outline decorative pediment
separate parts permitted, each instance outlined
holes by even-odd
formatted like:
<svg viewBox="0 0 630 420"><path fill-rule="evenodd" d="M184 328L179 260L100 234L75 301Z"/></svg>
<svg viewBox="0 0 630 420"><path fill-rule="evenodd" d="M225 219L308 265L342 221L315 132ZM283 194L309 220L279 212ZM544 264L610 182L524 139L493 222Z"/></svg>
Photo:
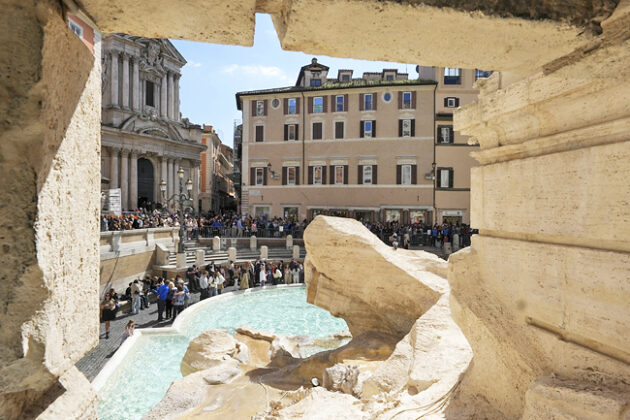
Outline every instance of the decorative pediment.
<svg viewBox="0 0 630 420"><path fill-rule="evenodd" d="M139 134L144 134L159 137L166 138L170 138L169 134L167 131L160 127L147 127L147 128L140 129Z"/></svg>

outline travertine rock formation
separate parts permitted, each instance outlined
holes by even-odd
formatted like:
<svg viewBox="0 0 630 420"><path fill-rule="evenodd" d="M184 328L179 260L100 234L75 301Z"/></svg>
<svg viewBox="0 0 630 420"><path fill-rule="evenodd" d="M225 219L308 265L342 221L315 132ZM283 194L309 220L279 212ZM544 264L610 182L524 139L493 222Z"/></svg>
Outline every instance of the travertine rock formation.
<svg viewBox="0 0 630 420"><path fill-rule="evenodd" d="M443 273L444 263L440 264L439 257L426 253L415 253L402 250L394 250L383 243L359 222L351 219L317 216L304 233L307 256L305 263L305 280L307 288L307 301L328 310L333 315L345 319L354 338L366 332L381 332L401 338L408 333L417 319L436 303L440 296L448 291L447 283L435 273Z"/></svg>
<svg viewBox="0 0 630 420"><path fill-rule="evenodd" d="M230 359L235 359L237 363L247 363L249 358L249 354L247 346L237 340L225 330L209 330L204 332L191 341L187 350L181 362L180 368L183 376L202 370L217 366Z"/></svg>

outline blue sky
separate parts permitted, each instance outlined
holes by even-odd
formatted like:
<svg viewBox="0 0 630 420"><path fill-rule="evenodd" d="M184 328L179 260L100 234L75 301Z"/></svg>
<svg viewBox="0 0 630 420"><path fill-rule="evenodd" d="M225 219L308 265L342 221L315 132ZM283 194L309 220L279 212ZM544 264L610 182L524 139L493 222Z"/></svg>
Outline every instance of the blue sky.
<svg viewBox="0 0 630 420"><path fill-rule="evenodd" d="M188 62L183 68L180 83L181 111L192 123L213 125L224 143L232 145L232 128L235 119L241 119L241 114L236 107L235 94L240 91L263 89L294 85L301 67L309 63L314 56L299 52L283 51L281 47L269 15L257 14L254 47L231 46L175 40L171 40L175 46ZM329 76L336 77L338 68L353 69L355 78L366 71L380 71L384 68L394 68L408 72L410 78L416 79L415 64L406 64L333 58L325 56L317 56L319 62L330 67Z"/></svg>

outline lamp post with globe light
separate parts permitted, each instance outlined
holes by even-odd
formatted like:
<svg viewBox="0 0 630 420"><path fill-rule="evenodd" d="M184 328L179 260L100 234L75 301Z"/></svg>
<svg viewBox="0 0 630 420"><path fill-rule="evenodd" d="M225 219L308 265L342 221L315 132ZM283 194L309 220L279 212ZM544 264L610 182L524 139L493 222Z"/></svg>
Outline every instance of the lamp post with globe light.
<svg viewBox="0 0 630 420"><path fill-rule="evenodd" d="M163 200L167 203L176 199L179 204L179 218L180 226L179 233L178 254L184 253L184 237L185 233L184 218L184 203L187 201L192 201L192 195L193 183L189 178L185 183L186 193L184 193L183 186L184 170L180 167L177 172L177 175L179 179L179 187L180 193L176 193L167 199L165 196L167 188L166 182L163 179L160 184L160 191L161 191Z"/></svg>

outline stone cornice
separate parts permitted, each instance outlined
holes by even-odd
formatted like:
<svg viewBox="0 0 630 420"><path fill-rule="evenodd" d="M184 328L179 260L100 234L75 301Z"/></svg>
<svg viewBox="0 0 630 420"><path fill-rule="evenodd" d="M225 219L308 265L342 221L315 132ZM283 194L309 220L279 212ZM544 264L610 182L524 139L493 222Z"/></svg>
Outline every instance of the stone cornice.
<svg viewBox="0 0 630 420"><path fill-rule="evenodd" d="M488 149L518 145L504 151L510 155L525 157L546 148L547 153L579 147L610 142L612 138L621 140L620 128L627 127L627 121L621 121L628 113L628 98L630 94L630 70L627 65L630 60L630 40L617 45L601 47L588 52L583 56L547 74L542 71L503 88L499 88L500 74L495 74L482 86L478 102L463 107L454 114L454 128L461 133L473 137L473 141L479 142L482 150L474 155L483 162L501 159L502 151L484 152ZM580 136L562 136L573 130L593 131L593 135L587 142ZM599 135L595 135L594 123L602 130ZM604 135L609 124L612 133ZM560 139L564 145L551 144ZM521 145L531 141L530 145Z"/></svg>

